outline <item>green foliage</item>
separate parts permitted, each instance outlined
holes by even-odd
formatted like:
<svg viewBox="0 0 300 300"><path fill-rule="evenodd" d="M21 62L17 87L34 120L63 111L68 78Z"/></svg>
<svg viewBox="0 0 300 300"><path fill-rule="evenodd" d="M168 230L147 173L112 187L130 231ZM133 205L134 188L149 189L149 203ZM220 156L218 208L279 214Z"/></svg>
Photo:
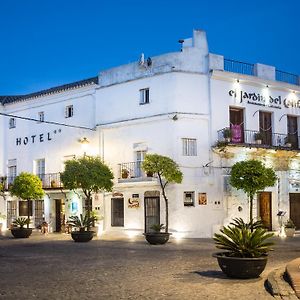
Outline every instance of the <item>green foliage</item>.
<svg viewBox="0 0 300 300"><path fill-rule="evenodd" d="M95 221L95 217L94 216L90 217L86 214L84 217L81 213L80 216L81 217L75 216L71 216L68 221L67 223L79 229L79 231L85 231L87 228L87 230L92 226L94 221Z"/></svg>
<svg viewBox="0 0 300 300"><path fill-rule="evenodd" d="M232 167L230 179L230 184L236 188L244 191L250 199L250 220L253 220L252 216L253 198L255 194L259 191L263 191L267 187L274 186L277 178L275 173L273 169L265 167L261 161L255 160L245 160L247 161L236 162Z"/></svg>
<svg viewBox="0 0 300 300"><path fill-rule="evenodd" d="M224 128L222 132L223 132L223 137L227 139L227 138L231 138L232 137L232 133L230 128Z"/></svg>
<svg viewBox="0 0 300 300"><path fill-rule="evenodd" d="M165 216L166 221L165 232L168 232L168 199L165 192L166 186L170 183L182 183L183 175L178 166L176 162L174 162L171 158L164 156L156 154L147 154L141 166L144 171L149 174L157 174L162 191L162 194L164 198L166 207L166 218Z"/></svg>
<svg viewBox="0 0 300 300"><path fill-rule="evenodd" d="M30 219L26 218L21 217L23 218L17 218L17 219L13 221L13 225L22 228L20 229L24 228L25 224L26 225L28 226L30 222Z"/></svg>
<svg viewBox="0 0 300 300"><path fill-rule="evenodd" d="M228 256L235 257L253 258L257 258L267 254L271 250L272 242L266 241L273 236L273 233L268 233L266 229L263 228L258 225L252 232L251 229L251 224L242 222L240 220L235 219L231 226L230 225L222 228L221 230L221 234L216 233L213 238L216 244L216 247L220 249L227 250ZM233 225L237 222L238 226ZM252 226L255 224L253 222Z"/></svg>
<svg viewBox="0 0 300 300"><path fill-rule="evenodd" d="M181 183L182 181L183 175L178 166L176 162L174 162L171 158L164 156L156 154L147 154L142 164L142 168L145 172L150 173L156 174L162 178L163 178L169 183Z"/></svg>
<svg viewBox="0 0 300 300"><path fill-rule="evenodd" d="M164 227L164 224L153 224L150 228L156 232L160 232Z"/></svg>
<svg viewBox="0 0 300 300"><path fill-rule="evenodd" d="M10 193L14 196L16 196L24 200L31 200L40 199L44 196L44 192L42 188L42 182L39 177L33 174L22 172L15 179L11 187L10 188Z"/></svg>
<svg viewBox="0 0 300 300"><path fill-rule="evenodd" d="M65 188L72 190L77 190L75 189L81 188L84 193L87 197L90 197L92 193L97 193L101 191L111 191L113 186L113 175L109 167L104 164L98 157L85 156L81 158L65 161L65 171L61 173L61 180Z"/></svg>
<svg viewBox="0 0 300 300"><path fill-rule="evenodd" d="M243 229L241 228L254 229L261 228L265 228L265 227L264 223L260 220L254 222L254 220L252 220L248 223L245 223L243 219L241 218L236 218L229 224L234 226Z"/></svg>
<svg viewBox="0 0 300 300"><path fill-rule="evenodd" d="M295 226L294 222L290 219L289 219L284 223L284 227L287 228L295 228Z"/></svg>

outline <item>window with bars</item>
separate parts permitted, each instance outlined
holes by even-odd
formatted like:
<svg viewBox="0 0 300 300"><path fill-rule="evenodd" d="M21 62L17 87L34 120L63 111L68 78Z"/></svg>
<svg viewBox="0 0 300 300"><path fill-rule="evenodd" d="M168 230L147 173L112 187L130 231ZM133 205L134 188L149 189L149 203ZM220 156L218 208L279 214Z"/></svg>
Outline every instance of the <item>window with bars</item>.
<svg viewBox="0 0 300 300"><path fill-rule="evenodd" d="M183 138L182 141L182 155L185 156L197 156L197 140L195 139L187 138Z"/></svg>
<svg viewBox="0 0 300 300"><path fill-rule="evenodd" d="M19 216L28 216L28 201L19 201ZM33 211L32 207L33 202L31 199L29 202L29 216L32 216L33 215Z"/></svg>
<svg viewBox="0 0 300 300"><path fill-rule="evenodd" d="M140 105L146 104L150 103L150 93L149 88L144 88L146 89L140 89Z"/></svg>
<svg viewBox="0 0 300 300"><path fill-rule="evenodd" d="M16 126L16 119L14 118L10 118L9 121L9 129L15 128Z"/></svg>
<svg viewBox="0 0 300 300"><path fill-rule="evenodd" d="M65 118L68 118L73 117L74 109L73 110L73 105L68 105L70 106L66 106L65 111Z"/></svg>
<svg viewBox="0 0 300 300"><path fill-rule="evenodd" d="M8 161L8 172L7 183L10 184L13 182L17 174L17 160L15 159L11 159L9 160Z"/></svg>

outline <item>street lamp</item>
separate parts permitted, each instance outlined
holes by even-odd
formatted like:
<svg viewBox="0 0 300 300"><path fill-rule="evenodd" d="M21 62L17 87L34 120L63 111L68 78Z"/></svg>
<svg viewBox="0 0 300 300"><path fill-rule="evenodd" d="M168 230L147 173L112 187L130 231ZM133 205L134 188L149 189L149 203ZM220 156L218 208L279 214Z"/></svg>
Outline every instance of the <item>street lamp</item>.
<svg viewBox="0 0 300 300"><path fill-rule="evenodd" d="M78 141L80 142L83 152L84 152L84 157L86 156L86 152L88 148L89 143L90 143L88 139L85 137L84 137Z"/></svg>

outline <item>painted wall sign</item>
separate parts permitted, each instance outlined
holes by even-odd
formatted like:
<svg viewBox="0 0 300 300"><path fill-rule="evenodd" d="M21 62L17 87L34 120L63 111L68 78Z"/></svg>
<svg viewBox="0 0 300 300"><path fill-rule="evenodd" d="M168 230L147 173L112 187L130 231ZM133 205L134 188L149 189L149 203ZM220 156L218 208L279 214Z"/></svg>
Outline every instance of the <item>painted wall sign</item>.
<svg viewBox="0 0 300 300"><path fill-rule="evenodd" d="M20 137L16 138L16 146L26 145L29 144L42 143L47 141L51 141L53 138L57 133L61 133L61 129L60 129L45 133L31 135L31 136Z"/></svg>
<svg viewBox="0 0 300 300"><path fill-rule="evenodd" d="M282 106L286 108L300 108L300 99L283 98L280 96L274 97L270 95L266 96L255 92L250 93L242 90L238 91L234 90L231 90L228 92L229 96L234 97L234 98L239 100L240 103L243 103L245 101L249 104L251 104L270 107L280 109L282 109Z"/></svg>
<svg viewBox="0 0 300 300"><path fill-rule="evenodd" d="M207 194L205 193L198 193L198 204L201 205L207 205Z"/></svg>
<svg viewBox="0 0 300 300"><path fill-rule="evenodd" d="M140 200L137 198L129 198L128 201L128 208L139 208L140 206Z"/></svg>

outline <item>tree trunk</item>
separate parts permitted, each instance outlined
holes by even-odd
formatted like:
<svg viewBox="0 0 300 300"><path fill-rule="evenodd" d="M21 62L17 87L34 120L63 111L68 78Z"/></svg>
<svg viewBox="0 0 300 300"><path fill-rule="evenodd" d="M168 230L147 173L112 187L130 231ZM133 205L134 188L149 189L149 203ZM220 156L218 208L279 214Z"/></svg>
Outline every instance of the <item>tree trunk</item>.
<svg viewBox="0 0 300 300"><path fill-rule="evenodd" d="M251 193L250 198L250 218L251 228L251 232L253 232L253 196Z"/></svg>
<svg viewBox="0 0 300 300"><path fill-rule="evenodd" d="M27 203L27 217L28 219L27 224L27 228L29 228L30 213L29 204L30 206L30 201L28 198Z"/></svg>
<svg viewBox="0 0 300 300"><path fill-rule="evenodd" d="M90 214L91 216L90 212L91 210L90 203L91 199L89 194L88 196L87 199L87 211L88 221L90 218ZM88 222L87 231L91 230L90 229L89 223Z"/></svg>
<svg viewBox="0 0 300 300"><path fill-rule="evenodd" d="M164 198L165 202L165 210L166 208L165 215L165 231L167 234L168 230L168 200L165 193L165 188L167 183L164 184L163 185L161 176L158 172L158 175L162 191L162 194Z"/></svg>

